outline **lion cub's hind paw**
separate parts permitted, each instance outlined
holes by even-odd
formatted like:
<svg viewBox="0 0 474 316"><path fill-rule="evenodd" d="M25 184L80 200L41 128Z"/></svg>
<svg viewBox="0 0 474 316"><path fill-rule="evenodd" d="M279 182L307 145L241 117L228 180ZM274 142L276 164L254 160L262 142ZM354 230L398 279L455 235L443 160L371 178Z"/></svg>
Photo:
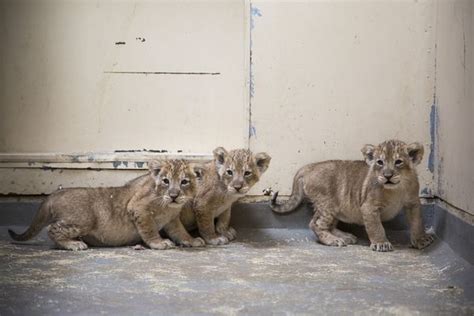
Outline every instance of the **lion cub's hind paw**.
<svg viewBox="0 0 474 316"><path fill-rule="evenodd" d="M328 246L343 247L347 246L347 245L344 239L340 237L332 236L327 236L323 239L319 238L319 242L323 244Z"/></svg>
<svg viewBox="0 0 474 316"><path fill-rule="evenodd" d="M351 234L347 234L349 235L343 237L344 240L346 244L350 245L351 244L356 244L358 239L357 238L357 237Z"/></svg>
<svg viewBox="0 0 474 316"><path fill-rule="evenodd" d="M88 249L88 248L87 244L81 241L66 241L68 242L63 242L60 244L59 245L60 247L66 250L77 251L84 250Z"/></svg>
<svg viewBox="0 0 474 316"><path fill-rule="evenodd" d="M224 234L224 236L228 238L230 242L231 241L233 240L237 237L237 233L235 229L231 227L229 227L227 231Z"/></svg>
<svg viewBox="0 0 474 316"><path fill-rule="evenodd" d="M342 238L347 245L354 244L356 244L358 239L357 238L356 236L350 233L344 232L337 229L334 229L331 233L337 237Z"/></svg>
<svg viewBox="0 0 474 316"><path fill-rule="evenodd" d="M427 247L434 242L434 236L430 234L426 234L421 237L415 240L412 244L413 247L418 249L422 249Z"/></svg>
<svg viewBox="0 0 474 316"><path fill-rule="evenodd" d="M382 252L386 252L393 251L393 247L391 243L387 241L388 242L376 243L372 243L370 246L370 247L373 251Z"/></svg>
<svg viewBox="0 0 474 316"><path fill-rule="evenodd" d="M234 240L237 236L237 233L235 229L231 227L229 227L225 229L216 229L217 232L228 239L230 241Z"/></svg>
<svg viewBox="0 0 474 316"><path fill-rule="evenodd" d="M346 241L342 238L337 237L332 240L330 245L333 246L339 247L343 247L347 246L347 245Z"/></svg>

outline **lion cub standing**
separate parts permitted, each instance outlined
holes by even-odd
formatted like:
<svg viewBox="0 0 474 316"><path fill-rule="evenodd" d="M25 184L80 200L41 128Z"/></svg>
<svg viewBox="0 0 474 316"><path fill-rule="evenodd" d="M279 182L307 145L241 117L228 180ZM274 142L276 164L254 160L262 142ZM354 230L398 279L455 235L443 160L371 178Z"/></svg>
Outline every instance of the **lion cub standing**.
<svg viewBox="0 0 474 316"><path fill-rule="evenodd" d="M179 214L184 204L194 197L196 186L196 176L194 171L184 160L172 160L170 161L153 161L149 163L150 172L130 181L122 187L94 188L73 188L57 191L50 195L42 204L31 225L25 233L19 235L9 229L10 236L16 241L24 241L32 238L48 225L48 235L56 243L58 247L69 250L84 250L90 246L119 246L135 244L143 240L151 249L165 249L174 247L174 243L159 236L159 230L163 228L170 238L176 242L185 246L204 246L204 241L200 238L193 239L187 232L179 220Z"/></svg>
<svg viewBox="0 0 474 316"><path fill-rule="evenodd" d="M415 167L421 162L424 150L422 144L414 143L409 145L397 140L392 140L381 143L377 146L366 145L361 149L366 161L340 161L336 160L310 164L301 168L294 177L292 194L287 202L281 205L276 204L277 191L274 195L270 204L274 212L285 213L293 210L306 198L313 202L315 212L310 226L322 244L333 246L341 246L356 243L357 239L351 234L340 231L336 227L338 221L365 225L371 244L371 249L375 251L392 251L392 246L385 234L382 222L392 219L404 208L406 212L411 232L411 243L415 248L422 249L433 242L433 237L425 233L422 221L419 197L419 184Z"/></svg>
<svg viewBox="0 0 474 316"><path fill-rule="evenodd" d="M236 238L236 232L233 228L229 226L231 215L231 207L234 202L245 195L255 183L259 180L261 175L265 172L269 165L271 158L267 153L257 153L254 156L250 150L242 149L238 149L227 152L224 148L218 147L213 152L214 156L214 160L205 165L205 172L202 179L198 181L198 187L196 195L193 201L184 207L180 217L186 228L191 229L198 228L200 234L208 244L214 245L225 244ZM213 222L217 217L217 223Z"/></svg>

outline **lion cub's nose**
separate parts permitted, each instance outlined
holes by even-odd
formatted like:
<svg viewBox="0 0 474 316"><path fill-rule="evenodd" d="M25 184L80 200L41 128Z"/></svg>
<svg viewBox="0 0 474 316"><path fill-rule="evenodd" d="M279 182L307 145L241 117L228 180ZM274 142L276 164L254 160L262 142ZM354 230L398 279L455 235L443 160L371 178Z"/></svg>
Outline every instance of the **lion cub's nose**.
<svg viewBox="0 0 474 316"><path fill-rule="evenodd" d="M171 197L174 202L176 199L179 195L179 191L171 191L173 192L169 192L169 196Z"/></svg>
<svg viewBox="0 0 474 316"><path fill-rule="evenodd" d="M238 193L242 187L242 185L240 184L238 185L234 185L234 188Z"/></svg>
<svg viewBox="0 0 474 316"><path fill-rule="evenodd" d="M383 174L386 179L390 180L392 177L393 176L393 172L391 171L384 171Z"/></svg>

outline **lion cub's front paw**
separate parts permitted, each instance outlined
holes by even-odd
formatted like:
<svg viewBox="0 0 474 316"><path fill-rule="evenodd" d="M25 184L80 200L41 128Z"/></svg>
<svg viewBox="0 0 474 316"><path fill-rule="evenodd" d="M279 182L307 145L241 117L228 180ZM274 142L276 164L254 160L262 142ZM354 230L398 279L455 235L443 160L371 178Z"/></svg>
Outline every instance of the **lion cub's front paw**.
<svg viewBox="0 0 474 316"><path fill-rule="evenodd" d="M194 238L190 240L182 241L181 244L182 246L187 247L203 247L207 244L206 243L203 239L198 237L199 238Z"/></svg>
<svg viewBox="0 0 474 316"><path fill-rule="evenodd" d="M227 237L223 236L217 236L219 237L208 239L207 238L206 243L210 245L222 245L227 244L229 243L229 239Z"/></svg>
<svg viewBox="0 0 474 316"><path fill-rule="evenodd" d="M391 243L387 241L387 242L376 243L372 243L370 246L370 248L374 251L382 252L386 252L393 251L393 248Z"/></svg>
<svg viewBox="0 0 474 316"><path fill-rule="evenodd" d="M422 249L430 245L434 240L434 236L430 234L424 234L424 235L411 242L413 247L418 249Z"/></svg>
<svg viewBox="0 0 474 316"><path fill-rule="evenodd" d="M170 240L168 239L163 239L163 240L156 241L152 241L148 243L149 247L152 249L158 250L162 250L174 248L177 246Z"/></svg>
<svg viewBox="0 0 474 316"><path fill-rule="evenodd" d="M230 241L234 240L236 238L237 234L236 230L234 228L230 227L226 228L228 229L221 229L217 228L216 231L220 234L224 236Z"/></svg>
<svg viewBox="0 0 474 316"><path fill-rule="evenodd" d="M194 238L191 244L192 247L205 247L206 243L203 238L197 237L199 238Z"/></svg>

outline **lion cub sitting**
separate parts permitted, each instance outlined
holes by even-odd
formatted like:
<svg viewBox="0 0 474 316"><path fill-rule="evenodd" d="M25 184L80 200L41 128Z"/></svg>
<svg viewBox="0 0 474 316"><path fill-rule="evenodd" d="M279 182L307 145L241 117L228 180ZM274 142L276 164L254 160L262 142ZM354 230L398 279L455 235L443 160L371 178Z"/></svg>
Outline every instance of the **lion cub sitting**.
<svg viewBox="0 0 474 316"><path fill-rule="evenodd" d="M218 147L213 152L214 156L214 160L205 165L205 172L202 179L198 181L198 187L196 195L193 201L184 207L180 216L182 221L186 228L191 230L197 227L200 234L208 244L215 245L226 244L231 240L235 239L236 235L236 230L229 226L231 215L231 207L234 202L245 195L255 183L259 181L261 175L265 172L269 165L271 158L267 153L258 153L254 155L250 150L244 149L238 149L227 152L224 148ZM215 225L215 218L217 218L217 222Z"/></svg>
<svg viewBox="0 0 474 316"><path fill-rule="evenodd" d="M10 236L16 241L24 241L32 238L48 225L48 235L56 243L58 247L69 250L84 250L91 246L116 246L131 245L142 241L152 249L166 249L176 246L171 240L160 237L159 232L163 227L169 237L179 244L186 246L202 246L206 243L200 238L193 239L187 232L179 220L179 214L184 204L194 197L196 186L196 178L195 171L184 160L172 160L170 161L150 161L149 166L150 172L130 181L122 187L94 188L73 188L56 191L43 202L32 223L25 233L19 235L9 229Z"/></svg>
<svg viewBox="0 0 474 316"><path fill-rule="evenodd" d="M270 204L274 212L285 213L292 211L302 202L303 198L309 199L314 204L314 217L310 223L310 227L318 237L320 243L332 246L343 246L356 243L357 239L354 235L340 231L336 227L339 220L348 223L353 223L365 226L371 245L371 250L384 252L393 250L391 244L387 239L382 223L393 218L404 208L406 212L411 232L411 243L415 248L422 249L433 242L433 237L425 233L422 222L419 196L419 184L415 167L421 162L424 151L423 146L417 142L409 145L397 140L389 140L376 146L366 145L361 149L366 161L343 161L335 160L310 164L301 168L294 177L292 194L287 202L281 205L276 204L277 191L274 195Z"/></svg>

